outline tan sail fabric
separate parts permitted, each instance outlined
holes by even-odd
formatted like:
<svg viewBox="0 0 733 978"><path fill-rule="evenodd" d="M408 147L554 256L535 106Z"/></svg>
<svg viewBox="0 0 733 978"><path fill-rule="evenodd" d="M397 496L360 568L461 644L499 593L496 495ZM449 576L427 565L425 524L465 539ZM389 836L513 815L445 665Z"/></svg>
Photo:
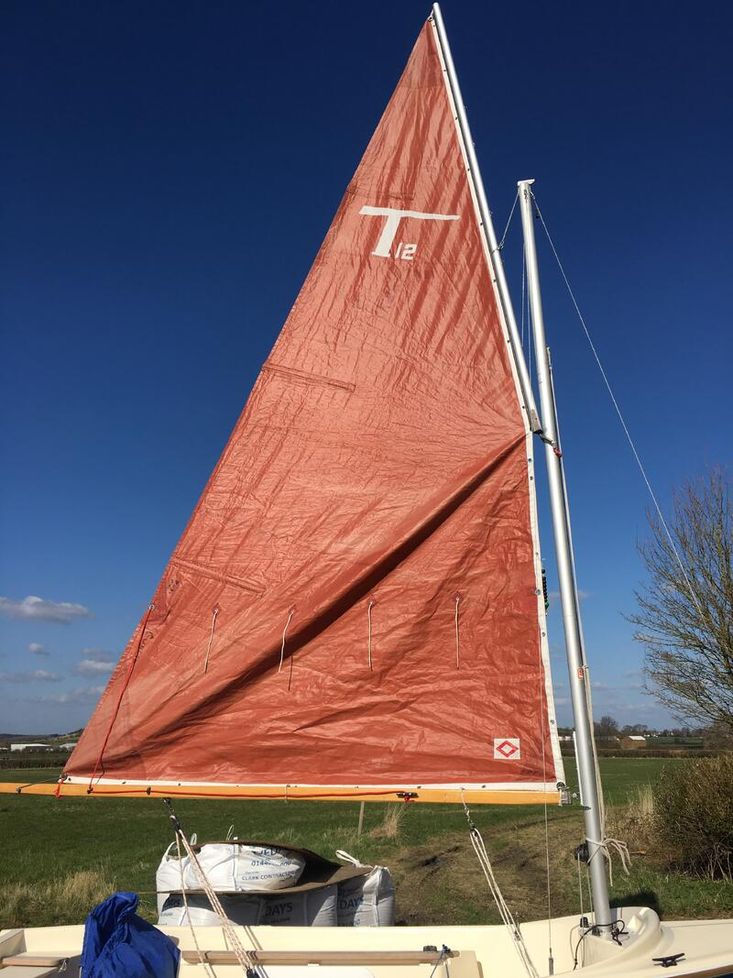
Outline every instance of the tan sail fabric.
<svg viewBox="0 0 733 978"><path fill-rule="evenodd" d="M134 634L65 771L74 781L263 786L295 796L343 786L347 795L421 786L551 791L562 774L549 691L528 456L530 446L432 25L428 23L349 187L297 300L154 595L152 607Z"/></svg>

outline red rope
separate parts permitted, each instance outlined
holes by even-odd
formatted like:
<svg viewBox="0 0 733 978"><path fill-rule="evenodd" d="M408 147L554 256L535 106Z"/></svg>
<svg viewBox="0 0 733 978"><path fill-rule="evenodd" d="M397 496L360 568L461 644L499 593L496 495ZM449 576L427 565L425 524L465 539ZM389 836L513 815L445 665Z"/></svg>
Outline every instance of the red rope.
<svg viewBox="0 0 733 978"><path fill-rule="evenodd" d="M143 639L149 618L154 606L152 602L149 606L141 627L140 636L135 654L131 658L130 666L119 696L105 737L98 756L90 779L89 788L91 793L93 783L99 769L102 764L103 756L113 727L118 715L121 705L122 699L127 689L137 660L139 655Z"/></svg>

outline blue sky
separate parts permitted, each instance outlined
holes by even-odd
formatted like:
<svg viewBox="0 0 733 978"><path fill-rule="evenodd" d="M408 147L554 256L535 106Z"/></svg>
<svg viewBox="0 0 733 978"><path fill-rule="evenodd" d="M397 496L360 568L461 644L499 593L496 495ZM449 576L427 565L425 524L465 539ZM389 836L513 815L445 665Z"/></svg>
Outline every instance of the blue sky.
<svg viewBox="0 0 733 978"><path fill-rule="evenodd" d="M2 153L2 508L0 678L4 706L0 728L18 732L64 731L82 725L150 595L292 302L429 9L422 1L298 4L83 2L71 4L14 2L3 6ZM503 228L518 178L537 177L537 195L654 484L666 506L674 486L730 458L731 204L730 44L733 10L728 3L492 4L448 0L444 12L496 223ZM633 610L633 589L643 578L635 543L644 533L648 499L546 247L541 254L549 342L552 346L597 714L610 711L622 722L669 723L669 716L640 692L641 654L622 615ZM551 620L559 716L568 719L559 609L554 602ZM519 304L521 245L516 221L504 252Z"/></svg>

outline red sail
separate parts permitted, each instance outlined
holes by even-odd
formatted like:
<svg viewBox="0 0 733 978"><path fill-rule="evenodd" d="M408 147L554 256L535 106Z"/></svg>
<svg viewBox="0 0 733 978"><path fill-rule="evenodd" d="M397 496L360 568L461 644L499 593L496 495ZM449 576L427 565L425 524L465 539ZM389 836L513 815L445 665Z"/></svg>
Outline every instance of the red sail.
<svg viewBox="0 0 733 978"><path fill-rule="evenodd" d="M429 21L336 214L317 258L155 593L65 771L69 783L158 785L242 786L238 793L383 796L389 790L413 790L425 800L485 789L487 799L510 801L525 789L546 798L562 775L550 691L531 470L531 445L433 27Z"/></svg>

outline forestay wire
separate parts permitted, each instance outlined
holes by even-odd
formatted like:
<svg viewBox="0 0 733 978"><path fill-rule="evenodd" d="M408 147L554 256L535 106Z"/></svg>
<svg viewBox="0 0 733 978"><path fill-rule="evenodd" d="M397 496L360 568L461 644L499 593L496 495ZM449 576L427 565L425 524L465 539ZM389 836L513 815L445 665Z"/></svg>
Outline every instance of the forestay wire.
<svg viewBox="0 0 733 978"><path fill-rule="evenodd" d="M698 609L701 610L697 596L694 591L686 569L642 461L608 377L587 326L548 228L533 192L532 198L538 216L551 248L570 298L619 420L653 504L655 510L683 576L690 596Z"/></svg>
<svg viewBox="0 0 733 978"><path fill-rule="evenodd" d="M516 207L519 197L518 191L514 198L513 203L504 230L502 237L497 246L496 250L499 251L503 249Z"/></svg>

